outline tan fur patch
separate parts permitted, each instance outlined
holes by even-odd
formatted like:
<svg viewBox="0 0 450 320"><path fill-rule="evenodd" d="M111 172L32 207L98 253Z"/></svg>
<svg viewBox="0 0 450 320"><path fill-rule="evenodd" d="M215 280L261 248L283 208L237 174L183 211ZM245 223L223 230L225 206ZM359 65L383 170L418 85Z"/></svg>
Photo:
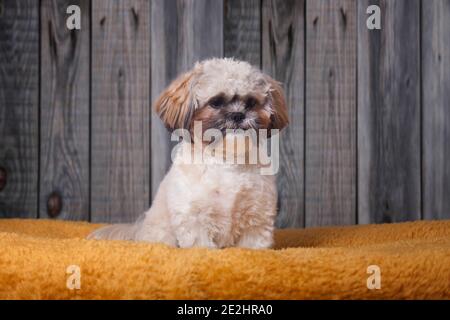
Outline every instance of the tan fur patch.
<svg viewBox="0 0 450 320"><path fill-rule="evenodd" d="M188 118L192 112L194 102L190 88L192 80L194 76L194 72L189 72L180 76L170 84L168 88L164 91L162 93L155 103L154 108L168 129L184 128L186 126L186 122L190 122Z"/></svg>
<svg viewBox="0 0 450 320"><path fill-rule="evenodd" d="M273 102L272 107L274 111L272 125L272 129L278 129L280 130L287 126L288 122L289 122L288 117L288 112L285 97L284 91L281 86L280 83L268 76L266 76L267 81L270 83L271 87L270 94L272 98Z"/></svg>

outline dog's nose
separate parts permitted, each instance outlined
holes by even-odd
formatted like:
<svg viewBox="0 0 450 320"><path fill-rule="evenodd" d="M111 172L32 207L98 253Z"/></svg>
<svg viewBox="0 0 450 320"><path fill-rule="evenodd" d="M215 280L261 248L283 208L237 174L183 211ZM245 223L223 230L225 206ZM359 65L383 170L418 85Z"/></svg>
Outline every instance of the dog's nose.
<svg viewBox="0 0 450 320"><path fill-rule="evenodd" d="M230 117L233 121L238 122L240 122L245 119L245 114L241 112L234 112L232 113L231 113Z"/></svg>

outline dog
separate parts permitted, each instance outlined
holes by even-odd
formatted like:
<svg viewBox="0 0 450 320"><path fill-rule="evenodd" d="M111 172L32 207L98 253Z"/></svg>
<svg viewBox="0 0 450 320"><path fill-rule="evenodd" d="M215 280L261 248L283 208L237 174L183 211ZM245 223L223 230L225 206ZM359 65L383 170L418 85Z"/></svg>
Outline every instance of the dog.
<svg viewBox="0 0 450 320"><path fill-rule="evenodd" d="M89 235L87 239L109 239L157 242L183 248L192 247L222 248L229 247L238 247L259 249L272 247L274 225L277 209L277 189L274 175L262 175L259 170L260 164L233 164L203 161L202 163L185 163L186 154L191 157L191 152L179 152L173 156L173 164L161 183L150 209L146 212L133 224L117 224L101 228ZM154 105L155 110L169 131L185 130L194 135L194 123L201 124L201 133L205 134L210 129L219 130L224 136L226 149L228 132L238 130L282 130L288 123L288 113L284 93L280 83L248 63L230 58L212 58L195 64L192 69L176 78L162 93ZM208 146L208 142L194 140L182 143L179 149L192 151L197 146ZM203 155L208 159L203 150Z"/></svg>

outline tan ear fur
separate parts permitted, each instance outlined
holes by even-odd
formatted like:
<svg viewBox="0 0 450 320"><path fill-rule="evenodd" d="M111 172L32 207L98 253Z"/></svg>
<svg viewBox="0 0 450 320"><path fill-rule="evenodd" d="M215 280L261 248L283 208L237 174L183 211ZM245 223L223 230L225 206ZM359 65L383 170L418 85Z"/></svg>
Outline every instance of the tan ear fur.
<svg viewBox="0 0 450 320"><path fill-rule="evenodd" d="M272 100L272 107L274 111L272 117L272 129L278 129L280 130L287 126L289 122L289 119L287 107L284 91L281 86L279 82L268 76L266 76L267 80L271 87L270 91L270 95Z"/></svg>
<svg viewBox="0 0 450 320"><path fill-rule="evenodd" d="M154 104L154 109L168 129L172 130L180 128L188 128L195 106L195 100L192 94L192 90L191 90L194 73L191 71L181 75L172 82L161 94Z"/></svg>

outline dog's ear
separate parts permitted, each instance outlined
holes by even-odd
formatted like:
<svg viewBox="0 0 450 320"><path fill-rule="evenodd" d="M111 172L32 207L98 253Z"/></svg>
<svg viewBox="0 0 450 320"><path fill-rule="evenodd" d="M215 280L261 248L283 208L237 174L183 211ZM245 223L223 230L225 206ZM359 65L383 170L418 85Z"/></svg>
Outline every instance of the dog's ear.
<svg viewBox="0 0 450 320"><path fill-rule="evenodd" d="M172 82L161 94L154 104L154 109L168 129L172 130L180 128L188 128L194 111L196 107L196 102L192 90L194 78L194 73L192 70L181 75Z"/></svg>
<svg viewBox="0 0 450 320"><path fill-rule="evenodd" d="M272 78L266 75L266 79L270 86L269 93L269 97L273 113L271 116L271 128L280 130L287 126L289 121L287 106L284 91L280 83Z"/></svg>

